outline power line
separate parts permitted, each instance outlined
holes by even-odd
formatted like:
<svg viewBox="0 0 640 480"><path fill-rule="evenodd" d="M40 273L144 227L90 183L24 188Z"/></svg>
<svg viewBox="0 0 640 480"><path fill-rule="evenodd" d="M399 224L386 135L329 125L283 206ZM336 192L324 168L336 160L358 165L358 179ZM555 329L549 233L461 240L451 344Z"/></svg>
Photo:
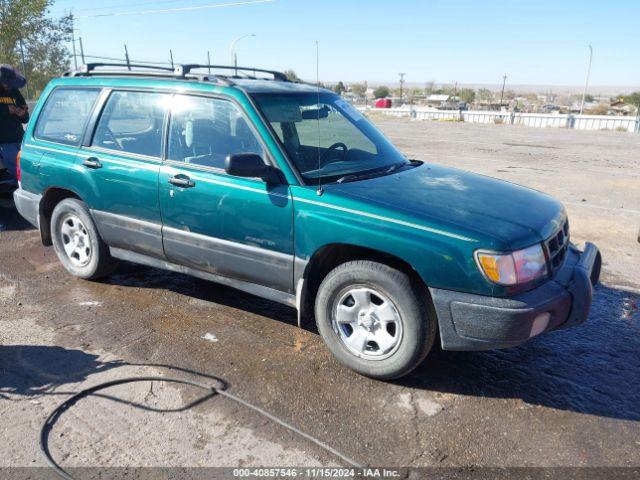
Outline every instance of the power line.
<svg viewBox="0 0 640 480"><path fill-rule="evenodd" d="M154 5L172 3L177 3L179 4L184 3L179 0L153 0L151 1L140 2L134 3L129 3L125 1L121 3L99 6L100 7L80 8L72 8L73 12L88 12L100 10L107 10L117 8L128 8L149 5ZM56 10L51 13L58 14L69 13L69 8L62 10ZM68 0L71 1L77 1L75 0ZM194 6L200 6L198 5L191 5ZM61 0L57 0L58 2Z"/></svg>
<svg viewBox="0 0 640 480"><path fill-rule="evenodd" d="M213 4L198 6L182 7L136 11L129 11L115 12L78 16L74 18L80 19L106 17L140 15L159 13L171 13L209 9L258 4L269 3L276 1L274 0L253 0L249 1L222 4Z"/></svg>

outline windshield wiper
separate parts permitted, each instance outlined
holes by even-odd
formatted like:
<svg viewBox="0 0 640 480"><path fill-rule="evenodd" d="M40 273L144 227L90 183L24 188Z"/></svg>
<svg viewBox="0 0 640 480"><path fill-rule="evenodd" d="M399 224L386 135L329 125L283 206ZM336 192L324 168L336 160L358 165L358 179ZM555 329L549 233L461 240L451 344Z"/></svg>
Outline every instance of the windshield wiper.
<svg viewBox="0 0 640 480"><path fill-rule="evenodd" d="M364 179L369 178L376 175L383 175L391 173L408 164L405 163L399 163L395 164L384 170L372 170L374 171L356 173L345 175L336 180L336 183L340 184L342 183Z"/></svg>

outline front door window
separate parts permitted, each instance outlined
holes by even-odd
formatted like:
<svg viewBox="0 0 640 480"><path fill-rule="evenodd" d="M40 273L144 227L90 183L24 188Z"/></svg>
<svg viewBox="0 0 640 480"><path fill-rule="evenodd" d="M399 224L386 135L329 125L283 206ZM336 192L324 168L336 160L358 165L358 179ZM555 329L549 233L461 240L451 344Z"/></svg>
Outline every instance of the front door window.
<svg viewBox="0 0 640 480"><path fill-rule="evenodd" d="M169 136L169 145L167 158L171 160L220 169L224 168L225 159L229 154L246 153L255 153L264 158L264 152L261 144L242 113L236 105L229 101L213 98L186 96L176 96L172 106Z"/></svg>

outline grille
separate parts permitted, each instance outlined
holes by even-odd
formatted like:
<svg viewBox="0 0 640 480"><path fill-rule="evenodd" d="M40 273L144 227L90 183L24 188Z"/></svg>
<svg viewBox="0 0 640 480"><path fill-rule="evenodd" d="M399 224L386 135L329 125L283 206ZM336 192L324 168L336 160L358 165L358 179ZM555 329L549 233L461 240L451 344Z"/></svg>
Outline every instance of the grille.
<svg viewBox="0 0 640 480"><path fill-rule="evenodd" d="M555 273L562 264L567 252L569 241L569 225L567 220L562 227L548 239L545 243L547 251L551 272Z"/></svg>

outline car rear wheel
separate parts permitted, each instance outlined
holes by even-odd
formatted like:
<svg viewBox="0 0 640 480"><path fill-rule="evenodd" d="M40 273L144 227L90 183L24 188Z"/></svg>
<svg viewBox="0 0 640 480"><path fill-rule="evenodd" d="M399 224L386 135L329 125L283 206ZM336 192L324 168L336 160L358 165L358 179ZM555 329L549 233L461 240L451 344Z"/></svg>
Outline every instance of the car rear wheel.
<svg viewBox="0 0 640 480"><path fill-rule="evenodd" d="M319 289L315 306L318 329L328 347L338 361L361 374L378 379L394 379L407 374L421 363L433 345L437 329L437 322L427 293L419 290L403 272L380 263L369 261L352 261L338 266L327 275Z"/></svg>
<svg viewBox="0 0 640 480"><path fill-rule="evenodd" d="M91 280L100 278L112 273L118 263L111 257L107 246L101 238L85 204L78 199L63 199L54 209L51 220L51 229L54 248L59 259L67 271L73 275L81 278Z"/></svg>

